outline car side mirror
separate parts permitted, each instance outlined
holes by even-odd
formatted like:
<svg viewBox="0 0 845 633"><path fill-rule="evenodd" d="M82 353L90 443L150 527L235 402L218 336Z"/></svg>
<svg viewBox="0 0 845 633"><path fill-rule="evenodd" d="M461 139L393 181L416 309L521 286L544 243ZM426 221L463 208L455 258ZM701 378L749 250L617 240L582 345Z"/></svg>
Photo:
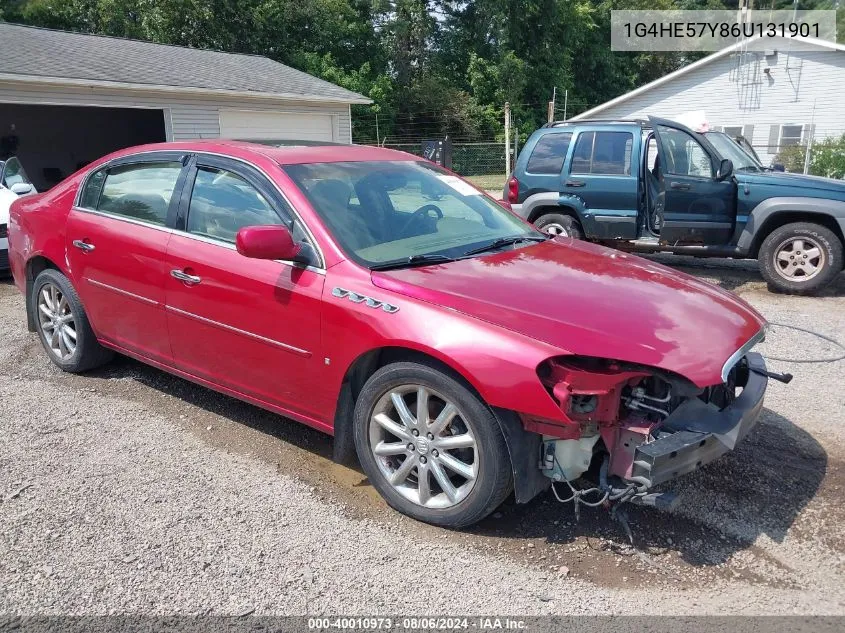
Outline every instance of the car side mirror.
<svg viewBox="0 0 845 633"><path fill-rule="evenodd" d="M279 225L268 225L266 226L257 226L245 227L239 230L236 236L236 248L239 254L248 258L270 260L294 260L300 253L303 245L294 242L291 233L287 227Z"/></svg>
<svg viewBox="0 0 845 633"><path fill-rule="evenodd" d="M785 172L785 164L776 163L772 165L772 170L776 172Z"/></svg>
<svg viewBox="0 0 845 633"><path fill-rule="evenodd" d="M13 184L9 189L14 193L20 196L30 194L33 190L33 186L29 183L20 182Z"/></svg>
<svg viewBox="0 0 845 633"><path fill-rule="evenodd" d="M733 172L733 162L729 159L723 159L720 164L716 179L720 181L725 180L731 176Z"/></svg>

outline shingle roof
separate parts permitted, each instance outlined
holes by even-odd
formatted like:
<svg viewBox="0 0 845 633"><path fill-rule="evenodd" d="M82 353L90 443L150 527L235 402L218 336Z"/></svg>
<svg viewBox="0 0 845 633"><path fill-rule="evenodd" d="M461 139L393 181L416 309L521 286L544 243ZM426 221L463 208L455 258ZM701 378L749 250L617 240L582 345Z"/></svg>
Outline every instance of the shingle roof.
<svg viewBox="0 0 845 633"><path fill-rule="evenodd" d="M112 83L142 88L164 87L194 92L225 92L296 99L326 100L345 103L370 103L366 97L264 57L165 45L133 40L52 30L0 22L0 75L57 79L107 84Z"/></svg>

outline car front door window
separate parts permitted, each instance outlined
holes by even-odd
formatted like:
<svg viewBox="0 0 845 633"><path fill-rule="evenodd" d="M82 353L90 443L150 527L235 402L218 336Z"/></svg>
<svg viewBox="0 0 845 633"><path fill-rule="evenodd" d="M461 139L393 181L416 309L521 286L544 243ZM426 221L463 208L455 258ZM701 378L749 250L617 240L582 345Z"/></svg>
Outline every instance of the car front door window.
<svg viewBox="0 0 845 633"><path fill-rule="evenodd" d="M283 224L282 219L263 195L245 179L235 173L222 169L201 166L197 168L197 173L192 192L187 221L187 231L192 234L234 244L238 232L242 227Z"/></svg>
<svg viewBox="0 0 845 633"><path fill-rule="evenodd" d="M666 173L674 175L710 178L714 176L712 163L708 154L702 145L690 135L680 130L660 125L659 131L661 140L663 158L666 160L663 168Z"/></svg>

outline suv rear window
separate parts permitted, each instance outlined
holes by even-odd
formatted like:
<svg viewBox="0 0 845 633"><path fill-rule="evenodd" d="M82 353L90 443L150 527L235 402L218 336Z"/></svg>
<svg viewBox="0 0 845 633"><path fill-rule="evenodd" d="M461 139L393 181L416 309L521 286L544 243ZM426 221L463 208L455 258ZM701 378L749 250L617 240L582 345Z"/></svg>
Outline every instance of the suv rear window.
<svg viewBox="0 0 845 633"><path fill-rule="evenodd" d="M631 175L631 159L633 136L630 132L603 132L588 132L580 134L577 140L572 161L571 174L616 175Z"/></svg>
<svg viewBox="0 0 845 633"><path fill-rule="evenodd" d="M573 133L552 133L541 136L530 155L526 169L528 173L543 174L559 174L563 166Z"/></svg>

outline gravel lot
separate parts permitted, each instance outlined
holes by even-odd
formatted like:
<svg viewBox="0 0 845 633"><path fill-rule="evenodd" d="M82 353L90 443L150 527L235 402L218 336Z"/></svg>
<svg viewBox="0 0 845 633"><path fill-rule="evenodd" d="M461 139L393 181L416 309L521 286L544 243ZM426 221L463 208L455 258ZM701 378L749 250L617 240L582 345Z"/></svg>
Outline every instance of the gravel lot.
<svg viewBox="0 0 845 633"><path fill-rule="evenodd" d="M772 362L770 368L796 374L792 385L770 384L763 421L736 453L676 484L684 500L673 514L635 508L628 511L638 548L627 547L621 528L602 511L583 511L580 523L548 494L526 506L509 505L467 533L450 532L410 521L385 507L360 472L331 464L329 439L311 430L124 358L85 377L62 374L47 359L35 335L25 332L23 299L9 281L0 281L0 586L0 614L200 614L400 614L761 613L845 614L845 513L841 504L845 487L845 362L808 364ZM821 298L769 295L751 263L659 258L739 293L771 321L807 327L845 341L845 275ZM768 355L808 358L834 355L835 350L802 333L775 327L763 349Z"/></svg>

